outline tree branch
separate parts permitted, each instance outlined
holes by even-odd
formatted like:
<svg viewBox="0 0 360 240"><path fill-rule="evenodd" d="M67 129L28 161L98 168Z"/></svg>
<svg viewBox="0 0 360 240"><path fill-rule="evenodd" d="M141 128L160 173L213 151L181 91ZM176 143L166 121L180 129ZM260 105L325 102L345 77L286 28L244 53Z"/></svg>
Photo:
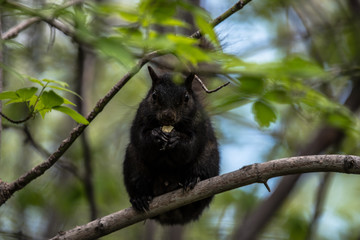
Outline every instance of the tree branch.
<svg viewBox="0 0 360 240"><path fill-rule="evenodd" d="M4 118L11 123L15 124L19 124L23 123L27 121L34 116L33 115L31 112L26 118L25 118L21 120L14 120L10 118L4 114L0 111L0 117L3 117Z"/></svg>
<svg viewBox="0 0 360 240"><path fill-rule="evenodd" d="M62 32L67 35L73 38L75 35L75 31L70 27L66 25L60 21L51 17L40 16L35 9L31 9L21 4L11 1L6 1L5 4L15 8L31 14L35 16L25 20L21 22L7 31L2 35L2 40L6 40L14 38L22 31L26 29L33 24L42 21L46 21L49 25L54 27ZM54 10L54 15L61 10L65 9L74 5L76 5L84 2L84 0L72 0L74 1L69 1L62 6Z"/></svg>
<svg viewBox="0 0 360 240"><path fill-rule="evenodd" d="M211 22L211 24L214 28L216 26L232 15L236 12L240 10L247 4L252 0L241 0L237 2L230 8L225 12L216 18ZM200 38L202 35L200 31L201 30L198 30L189 37L196 38Z"/></svg>
<svg viewBox="0 0 360 240"><path fill-rule="evenodd" d="M50 155L48 159L42 163L36 166L32 169L13 182L11 183L0 182L0 206L4 203L17 191L21 189L38 177L45 173L50 167L56 163L58 159L62 156L73 143L82 133L88 125L79 124L72 130L69 136L62 142L58 148L54 153ZM102 98L98 101L96 105L91 112L87 115L87 120L91 123L95 118L105 107L111 100L130 79L150 60L155 57L160 55L162 53L159 51L154 51L147 54L141 59L138 62L129 72L125 74L121 80L113 86L111 90ZM222 21L211 22L214 26L220 23ZM221 15L221 19L226 19L226 18ZM251 0L247 0L248 3Z"/></svg>
<svg viewBox="0 0 360 240"><path fill-rule="evenodd" d="M230 82L228 82L212 90L209 90L200 78L196 75L194 76L195 80L197 80L198 81L203 89L206 93L212 93L217 91L226 86L230 84Z"/></svg>
<svg viewBox="0 0 360 240"><path fill-rule="evenodd" d="M8 40L14 38L22 31L26 29L34 23L41 21L41 18L37 17L33 17L31 18L30 18L21 22L17 25L13 27L7 31L2 35L2 39L4 40Z"/></svg>
<svg viewBox="0 0 360 240"><path fill-rule="evenodd" d="M252 240L257 238L257 236L283 204L292 191L302 175L298 174L284 177L279 183L274 192L268 198L263 201L241 221L241 225L235 231L234 237L232 239ZM299 155L313 155L322 153L331 146L335 146L343 140L345 133L340 129L327 125L323 126L309 143L299 151ZM350 94L344 104L347 107L354 112L358 110L360 106L360 78L356 77L353 81L353 87Z"/></svg>
<svg viewBox="0 0 360 240"><path fill-rule="evenodd" d="M305 156L286 158L271 161L263 163L246 166L236 171L232 172L208 179L198 183L193 190L184 193L182 189L177 190L157 197L151 202L149 211L144 213L138 213L132 208L128 208L106 216L70 230L60 233L50 240L56 240L95 239L126 227L133 224L171 210L211 196L226 191L254 183L263 183L272 178L287 175L314 172L335 172L356 174L360 174L360 157L348 155L316 155L312 156Z"/></svg>

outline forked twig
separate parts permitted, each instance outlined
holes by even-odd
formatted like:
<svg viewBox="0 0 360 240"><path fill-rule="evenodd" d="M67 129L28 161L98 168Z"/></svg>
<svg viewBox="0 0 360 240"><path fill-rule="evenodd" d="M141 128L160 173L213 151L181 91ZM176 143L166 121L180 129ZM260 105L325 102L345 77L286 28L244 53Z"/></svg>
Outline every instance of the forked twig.
<svg viewBox="0 0 360 240"><path fill-rule="evenodd" d="M208 90L208 89L204 83L202 81L197 75L194 75L194 77L201 85L203 89L206 93L212 93L217 91L226 86L230 84L230 82L228 82L220 86L215 89L211 90Z"/></svg>

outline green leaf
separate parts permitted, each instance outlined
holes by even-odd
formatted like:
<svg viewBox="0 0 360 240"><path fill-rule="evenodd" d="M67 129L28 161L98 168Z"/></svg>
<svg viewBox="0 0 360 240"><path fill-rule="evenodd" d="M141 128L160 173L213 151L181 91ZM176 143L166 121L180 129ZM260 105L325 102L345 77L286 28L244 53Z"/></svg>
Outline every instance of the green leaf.
<svg viewBox="0 0 360 240"><path fill-rule="evenodd" d="M52 91L47 91L43 92L40 98L44 106L44 108L49 109L51 109L56 106L59 106L64 103L64 101L62 97L57 94L54 91L50 90Z"/></svg>
<svg viewBox="0 0 360 240"><path fill-rule="evenodd" d="M195 65L200 62L205 62L210 60L211 58L205 52L200 49L196 47L184 45L178 45L175 50L174 52L179 58L183 58L187 60L193 64L194 65Z"/></svg>
<svg viewBox="0 0 360 240"><path fill-rule="evenodd" d="M6 102L5 106L6 105L14 103L18 103L25 102L23 99L19 98L15 99L13 99L7 102Z"/></svg>
<svg viewBox="0 0 360 240"><path fill-rule="evenodd" d="M7 91L0 93L0 100L11 99L17 99L19 98L17 94L15 93L17 92L11 91Z"/></svg>
<svg viewBox="0 0 360 240"><path fill-rule="evenodd" d="M71 105L76 106L76 104L67 99L63 97L62 97L64 101L64 104L68 104Z"/></svg>
<svg viewBox="0 0 360 240"><path fill-rule="evenodd" d="M198 43L198 40L196 39L191 38L179 35L172 34L170 33L171 34L166 34L166 38L170 41L176 44L183 45L193 46L194 45Z"/></svg>
<svg viewBox="0 0 360 240"><path fill-rule="evenodd" d="M22 88L17 90L16 93L18 96L20 98L25 102L31 99L33 95L37 92L38 89L35 87L32 87L28 88Z"/></svg>
<svg viewBox="0 0 360 240"><path fill-rule="evenodd" d="M139 21L139 14L135 12L131 11L125 11L118 9L116 13L124 20L129 22L131 23Z"/></svg>
<svg viewBox="0 0 360 240"><path fill-rule="evenodd" d="M240 90L242 93L249 94L260 94L264 91L264 87L265 83L263 78L260 76L245 76L238 78L238 79L240 83Z"/></svg>
<svg viewBox="0 0 360 240"><path fill-rule="evenodd" d="M34 95L29 99L29 105L30 107L34 107L35 103L39 102L38 101L38 96Z"/></svg>
<svg viewBox="0 0 360 240"><path fill-rule="evenodd" d="M125 66L128 66L133 65L133 57L131 53L129 51L122 43L123 39L118 37L102 37L104 38L99 38L95 45L100 51L106 55L115 59L121 63Z"/></svg>
<svg viewBox="0 0 360 240"><path fill-rule="evenodd" d="M225 112L230 110L244 105L248 103L249 103L250 100L247 98L242 97L238 94L225 93L224 97L218 98L211 103L211 111L215 113L220 113Z"/></svg>
<svg viewBox="0 0 360 240"><path fill-rule="evenodd" d="M41 81L44 82L51 83L59 85L64 88L66 87L70 87L69 86L66 82L56 80L44 79Z"/></svg>
<svg viewBox="0 0 360 240"><path fill-rule="evenodd" d="M46 113L50 112L52 110L50 109L41 109L43 110L39 110L39 112L44 120Z"/></svg>
<svg viewBox="0 0 360 240"><path fill-rule="evenodd" d="M74 95L75 95L81 99L83 98L80 96L80 95L73 91L66 88L55 86L51 86L53 85L49 86L49 88L51 88L59 90L68 92Z"/></svg>
<svg viewBox="0 0 360 240"><path fill-rule="evenodd" d="M252 111L253 112L256 122L262 127L269 127L271 123L276 121L276 115L274 110L271 105L263 101L257 101L253 104Z"/></svg>
<svg viewBox="0 0 360 240"><path fill-rule="evenodd" d="M159 22L159 24L167 26L172 26L188 28L191 26L189 24L183 21L177 19L171 18L170 19L166 19Z"/></svg>
<svg viewBox="0 0 360 240"><path fill-rule="evenodd" d="M89 123L86 119L85 117L84 117L80 114L74 110L68 107L62 106L56 106L58 107L54 107L53 109L64 113L68 115L72 118L77 122L81 124L88 125Z"/></svg>
<svg viewBox="0 0 360 240"><path fill-rule="evenodd" d="M38 84L42 86L43 88L45 86L41 81L35 78L29 77L29 79L30 81Z"/></svg>
<svg viewBox="0 0 360 240"><path fill-rule="evenodd" d="M287 72L290 75L304 77L320 77L325 75L325 71L316 63L297 56L295 56L285 60L282 66L283 68L283 72Z"/></svg>
<svg viewBox="0 0 360 240"><path fill-rule="evenodd" d="M218 43L218 40L215 32L212 25L202 16L201 15L197 15L195 18L196 24L204 35L207 35L210 39L212 41L215 43Z"/></svg>
<svg viewBox="0 0 360 240"><path fill-rule="evenodd" d="M290 104L294 101L293 100L289 95L287 91L279 89L275 89L267 92L264 97L269 100L280 104Z"/></svg>
<svg viewBox="0 0 360 240"><path fill-rule="evenodd" d="M332 113L327 116L327 120L332 126L342 128L348 128L349 126L353 126L354 123L351 117L347 115L340 112L336 113Z"/></svg>
<svg viewBox="0 0 360 240"><path fill-rule="evenodd" d="M30 99L30 106L34 108L33 110L34 112L38 112L42 113L39 111L43 111L45 108L45 107L41 99L42 98L36 99L39 97L35 96L34 98ZM36 107L35 105L36 102ZM49 111L51 110L50 108Z"/></svg>
<svg viewBox="0 0 360 240"><path fill-rule="evenodd" d="M143 27L147 27L151 24L157 24L162 22L168 19L171 19L175 15L177 6L178 5L177 1L159 0L155 1L149 0L144 0L139 2L138 9L138 15L142 16L141 21L141 23Z"/></svg>

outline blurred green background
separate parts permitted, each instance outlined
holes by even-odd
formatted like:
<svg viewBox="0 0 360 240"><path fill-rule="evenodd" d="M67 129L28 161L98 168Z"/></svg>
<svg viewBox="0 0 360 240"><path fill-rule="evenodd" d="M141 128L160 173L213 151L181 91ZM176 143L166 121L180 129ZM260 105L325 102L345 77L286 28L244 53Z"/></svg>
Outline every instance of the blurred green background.
<svg viewBox="0 0 360 240"><path fill-rule="evenodd" d="M205 96L205 105L212 118L220 144L222 173L236 170L248 164L297 155L308 145L322 144L333 138L327 136L313 140L324 126L340 132L339 137L319 153L359 154L359 99L355 98L360 94L360 2L356 0L311 0L301 1L289 0L265 1L253 0L237 13L212 29L207 22L230 8L237 1L183 1L148 0L136 1L90 1L64 8L64 1L48 0L0 1L2 36L10 29L33 16L43 19L55 18L73 29L73 38L42 21L32 24L16 36L2 41L2 91L13 91L35 85L27 76L40 80L49 79L66 82L71 90L81 95L82 99L64 91L55 92L77 104L76 110L86 116L96 104L145 53L158 49L177 56L180 62L205 69L201 74L209 88L214 88L229 80L231 84L218 92ZM17 193L0 208L0 239L46 239L68 229L130 206L122 180L122 163L129 136L129 130L138 104L145 95L151 84L145 67L126 84L65 154L50 170ZM286 200L267 223L265 228L258 229L257 239L360 239L360 201L360 181L357 175L313 173L302 177ZM261 183L218 194L200 220L181 227L163 227L149 220L118 231L100 239L233 239L239 228L265 198L271 195ZM69 134L77 123L68 116L52 110L43 118L39 115L22 124L13 124L2 118L0 173L0 180L11 182L47 158ZM2 102L2 112L16 121L25 118L29 111L24 103L7 104L5 98ZM217 50L204 50L198 47L196 41L183 38L200 28ZM280 179L270 179L269 184L274 191Z"/></svg>

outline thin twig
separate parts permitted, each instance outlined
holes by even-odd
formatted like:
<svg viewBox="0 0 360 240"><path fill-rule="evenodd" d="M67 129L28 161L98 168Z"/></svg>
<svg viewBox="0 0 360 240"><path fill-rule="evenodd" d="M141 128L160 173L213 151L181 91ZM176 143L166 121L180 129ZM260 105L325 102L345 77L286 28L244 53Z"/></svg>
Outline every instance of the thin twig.
<svg viewBox="0 0 360 240"><path fill-rule="evenodd" d="M201 86L206 93L212 93L217 91L226 86L230 84L230 82L228 82L220 86L215 89L211 90L208 90L208 89L204 83L202 81L196 74L194 77L201 85Z"/></svg>
<svg viewBox="0 0 360 240"><path fill-rule="evenodd" d="M1 116L7 120L8 121L14 124L20 124L25 122L29 120L33 115L31 112L26 118L25 118L21 120L14 120L10 118L1 112L0 111L0 116Z"/></svg>
<svg viewBox="0 0 360 240"><path fill-rule="evenodd" d="M133 208L128 208L103 217L82 226L78 226L73 229L60 233L50 240L73 240L80 239L84 240L95 239L126 227L136 223L168 211L214 195L220 193L255 183L262 183L262 179L266 179L293 174L307 173L312 172L336 172L356 174L360 174L360 157L347 155L315 155L311 156L303 156L279 159L270 161L263 163L246 166L236 171L218 176L199 182L193 190L185 193L180 189L154 198L150 205L150 210L143 213L136 212Z"/></svg>
<svg viewBox="0 0 360 240"><path fill-rule="evenodd" d="M243 1L241 0L236 3L230 8L225 12L216 18L212 21L209 23L214 27L218 25L218 24L222 22L226 19L232 15L236 12L240 10L247 4L252 0L245 0ZM201 30L198 30L189 37L196 38L200 38L202 35L200 31Z"/></svg>

